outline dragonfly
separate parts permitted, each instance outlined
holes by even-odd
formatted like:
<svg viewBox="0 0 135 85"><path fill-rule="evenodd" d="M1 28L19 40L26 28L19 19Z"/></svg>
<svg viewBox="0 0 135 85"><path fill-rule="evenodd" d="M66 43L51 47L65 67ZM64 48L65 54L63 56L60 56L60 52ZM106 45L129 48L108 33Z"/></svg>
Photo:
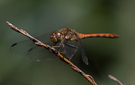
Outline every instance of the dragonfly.
<svg viewBox="0 0 135 85"><path fill-rule="evenodd" d="M46 41L50 40L49 41L51 42L47 43L50 45L52 42L53 45L51 45L52 47L56 48L58 52L65 54L66 58L67 58L71 61L72 58L75 54L79 46L80 46L81 50L82 58L83 62L87 65L89 64L88 61L88 59L82 46L81 40L83 39L90 38L100 37L101 38L118 38L120 37L116 34L110 33L103 33L89 34L85 34L79 33L72 29L68 28L63 28L63 29L56 31L55 31L51 33L46 35L46 34L42 36L36 38L42 41L46 44ZM34 45L34 43L32 43L29 45L30 47L28 47L26 55L27 53L29 56L29 52L31 54L38 52L36 53L41 52L41 50L39 51L35 50L34 52L34 49L40 48L44 54L45 55L47 54L43 52L47 49L45 49L42 47L37 46L35 45L36 46L31 47L32 44ZM19 42L17 43L13 43L15 44L11 45L11 49L18 46L20 44ZM31 40L27 40L25 41L21 41L24 42L28 42ZM20 45L22 48L23 46ZM79 45L76 44L79 43ZM43 57L45 57L44 55ZM49 37L46 37L47 36ZM33 58L33 55L32 56Z"/></svg>

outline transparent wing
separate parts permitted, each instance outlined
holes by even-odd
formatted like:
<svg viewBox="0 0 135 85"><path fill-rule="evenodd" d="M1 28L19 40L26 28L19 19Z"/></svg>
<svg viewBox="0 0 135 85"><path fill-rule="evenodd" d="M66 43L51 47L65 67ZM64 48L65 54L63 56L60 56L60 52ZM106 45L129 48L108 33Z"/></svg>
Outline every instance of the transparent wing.
<svg viewBox="0 0 135 85"><path fill-rule="evenodd" d="M80 39L78 37L78 42L79 40L81 50L83 62L87 65L89 65L88 59L86 55L83 47Z"/></svg>
<svg viewBox="0 0 135 85"><path fill-rule="evenodd" d="M20 41L22 42L17 42L11 45L10 49L9 50L11 53L19 55L25 55L29 49L36 46L32 41L28 39L29 40Z"/></svg>
<svg viewBox="0 0 135 85"><path fill-rule="evenodd" d="M37 60L39 61L42 60L52 60L53 58L53 57L50 57L55 55L50 55L53 54L49 52L51 51L49 51L43 47L38 46L34 44L32 40L28 39L29 40L25 40L20 42L15 43L12 45L11 45L10 49L9 49L11 53L19 55L26 55L27 57L27 59L38 61ZM44 43L50 45L50 46L54 45L52 41L51 43L50 36L50 34L48 33L49 34L45 34L38 37L35 37ZM54 59L55 58L56 58L55 56Z"/></svg>
<svg viewBox="0 0 135 85"><path fill-rule="evenodd" d="M26 54L26 58L34 61L38 61L51 60L56 59L59 57L57 56L52 53L50 52L52 51L50 51L44 47L36 46L36 47L29 49Z"/></svg>
<svg viewBox="0 0 135 85"><path fill-rule="evenodd" d="M82 58L83 60L86 65L89 65L88 59L83 48L81 46Z"/></svg>
<svg viewBox="0 0 135 85"><path fill-rule="evenodd" d="M82 57L83 61L86 65L90 64L88 63L88 59L86 55L85 56L85 52L82 45L81 41L79 37L76 37L79 39L76 41L69 41L65 43L64 48L66 51L66 53L65 54L68 59L71 60L74 55L76 52L78 47L82 48L81 49ZM76 34L75 33L75 35L76 35Z"/></svg>
<svg viewBox="0 0 135 85"><path fill-rule="evenodd" d="M63 48L65 51L66 59L67 57L70 61L72 58L75 54L78 48L78 46L79 46L77 41L69 41L71 42L64 43L64 48Z"/></svg>

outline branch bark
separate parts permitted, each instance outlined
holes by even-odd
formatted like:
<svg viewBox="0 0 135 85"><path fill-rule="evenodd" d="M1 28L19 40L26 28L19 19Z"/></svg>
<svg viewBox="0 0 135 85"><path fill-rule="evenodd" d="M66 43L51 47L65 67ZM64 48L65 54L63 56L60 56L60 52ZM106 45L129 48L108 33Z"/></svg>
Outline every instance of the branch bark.
<svg viewBox="0 0 135 85"><path fill-rule="evenodd" d="M120 85L125 85L123 83L118 80L118 79L111 75L108 75L109 78L116 82Z"/></svg>

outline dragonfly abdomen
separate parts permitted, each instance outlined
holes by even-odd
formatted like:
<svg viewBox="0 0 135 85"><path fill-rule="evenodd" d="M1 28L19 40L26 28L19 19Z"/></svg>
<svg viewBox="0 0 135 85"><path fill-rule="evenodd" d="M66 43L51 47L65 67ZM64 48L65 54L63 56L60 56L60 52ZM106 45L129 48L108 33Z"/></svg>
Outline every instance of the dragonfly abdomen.
<svg viewBox="0 0 135 85"><path fill-rule="evenodd" d="M119 38L119 36L115 34L109 33L96 34L85 34L77 33L80 39L89 38L99 37L104 38Z"/></svg>

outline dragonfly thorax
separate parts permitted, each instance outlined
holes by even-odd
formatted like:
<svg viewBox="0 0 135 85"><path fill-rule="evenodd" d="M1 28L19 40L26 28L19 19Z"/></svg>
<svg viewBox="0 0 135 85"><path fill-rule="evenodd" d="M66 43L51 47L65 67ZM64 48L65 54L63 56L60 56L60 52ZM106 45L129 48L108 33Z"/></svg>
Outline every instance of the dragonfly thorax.
<svg viewBox="0 0 135 85"><path fill-rule="evenodd" d="M53 31L50 37L51 41L56 44L62 40L62 36L60 32L55 31L54 33Z"/></svg>

